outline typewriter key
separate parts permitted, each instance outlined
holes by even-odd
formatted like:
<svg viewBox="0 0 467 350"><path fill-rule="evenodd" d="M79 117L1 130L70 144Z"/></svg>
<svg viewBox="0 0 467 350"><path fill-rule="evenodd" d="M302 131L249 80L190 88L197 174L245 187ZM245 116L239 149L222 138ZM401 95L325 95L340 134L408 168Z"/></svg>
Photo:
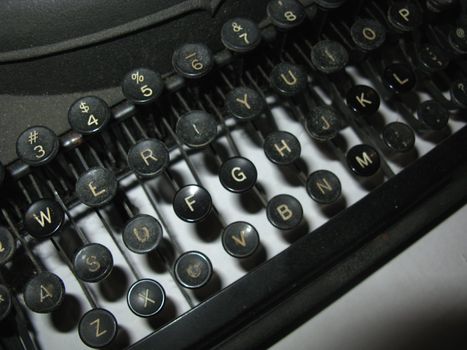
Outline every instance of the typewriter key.
<svg viewBox="0 0 467 350"><path fill-rule="evenodd" d="M159 73L145 68L138 68L127 73L122 82L122 91L124 96L131 102L142 105L152 103L161 95L164 88L164 81Z"/></svg>
<svg viewBox="0 0 467 350"><path fill-rule="evenodd" d="M194 289L200 288L207 284L212 275L212 266L210 260L203 253L195 251L190 251L184 253L177 258L174 268L175 275L177 282L185 288Z"/></svg>
<svg viewBox="0 0 467 350"><path fill-rule="evenodd" d="M124 243L128 249L135 253L142 254L147 253L155 249L159 244L162 238L163 231L161 225L157 219L149 215L138 215L131 219L126 225L123 232L123 239Z"/></svg>
<svg viewBox="0 0 467 350"><path fill-rule="evenodd" d="M311 60L314 67L322 73L329 74L337 72L343 69L346 65L348 63L349 57L348 53L344 46L338 42L329 40L323 40L318 42L312 47L311 54Z"/></svg>
<svg viewBox="0 0 467 350"><path fill-rule="evenodd" d="M175 195L173 202L174 211L179 218L187 222L199 222L206 218L212 209L212 200L208 191L197 185L188 185L179 189Z"/></svg>
<svg viewBox="0 0 467 350"><path fill-rule="evenodd" d="M100 281L106 278L112 270L113 266L113 258L109 249L100 244L95 243L91 243L85 245L79 249L74 258L74 268L77 276L83 281L92 283Z"/></svg>
<svg viewBox="0 0 467 350"><path fill-rule="evenodd" d="M265 106L265 102L258 92L250 88L246 87L237 87L231 91L226 95L225 104L226 109L227 113L240 120L250 120L255 118L259 116L264 110Z"/></svg>
<svg viewBox="0 0 467 350"><path fill-rule="evenodd" d="M4 285L0 285L0 322L5 319L8 315L11 309L12 305L11 294L9 289Z"/></svg>
<svg viewBox="0 0 467 350"><path fill-rule="evenodd" d="M2 226L0 226L0 266L1 266L11 259L14 253L16 248L16 244L15 240L13 236L8 229Z"/></svg>
<svg viewBox="0 0 467 350"><path fill-rule="evenodd" d="M250 224L246 222L239 221L230 224L225 228L222 234L222 243L225 250L228 254L236 258L245 258L252 255L257 249L260 242L257 230Z"/></svg>
<svg viewBox="0 0 467 350"><path fill-rule="evenodd" d="M371 19L366 19L358 18L351 27L351 31L350 32L352 39L359 49L366 51L371 51L376 49L381 46L384 42L386 38L386 30L384 26L379 22L375 20Z"/></svg>
<svg viewBox="0 0 467 350"><path fill-rule="evenodd" d="M439 46L430 44L425 44L417 52L419 64L420 69L428 73L436 72L444 69L448 66L449 62L449 58Z"/></svg>
<svg viewBox="0 0 467 350"><path fill-rule="evenodd" d="M127 296L127 303L131 311L138 316L143 317L150 317L156 315L163 307L165 303L165 292L162 286L156 281L149 279L142 279L133 284L128 291Z"/></svg>
<svg viewBox="0 0 467 350"><path fill-rule="evenodd" d="M32 166L38 166L46 164L52 161L59 151L59 141L57 135L49 128L42 126L36 126L26 129L18 138L16 144L16 151L19 158L25 163Z"/></svg>
<svg viewBox="0 0 467 350"><path fill-rule="evenodd" d="M449 120L449 111L440 103L434 100L427 100L420 104L417 109L417 116L429 129L434 130L440 130L444 128L447 124Z"/></svg>
<svg viewBox="0 0 467 350"><path fill-rule="evenodd" d="M347 152L346 157L348 165L352 172L357 175L366 177L371 176L378 172L380 165L380 157L376 149L369 145L364 144L360 144L353 147Z"/></svg>
<svg viewBox="0 0 467 350"><path fill-rule="evenodd" d="M182 115L177 122L176 127L176 133L180 140L188 146L192 148L200 148L206 146L214 140L217 134L217 123L215 118L209 113L199 110L194 110Z"/></svg>
<svg viewBox="0 0 467 350"><path fill-rule="evenodd" d="M172 63L176 72L187 78L198 78L207 74L212 68L214 63L211 51L206 45L199 43L187 43L176 49L172 57Z"/></svg>
<svg viewBox="0 0 467 350"><path fill-rule="evenodd" d="M295 27L301 24L306 17L305 9L298 1L294 0L270 0L267 6L267 13L273 24L280 29L287 30Z"/></svg>
<svg viewBox="0 0 467 350"><path fill-rule="evenodd" d="M255 185L257 178L257 170L253 163L248 159L241 157L235 157L227 160L221 165L219 173L219 178L222 185L225 188L229 191L236 193L242 193L248 191Z"/></svg>
<svg viewBox="0 0 467 350"><path fill-rule="evenodd" d="M72 129L82 134L86 135L96 133L102 130L107 125L110 120L111 115L111 111L106 102L99 98L94 96L87 96L89 97L84 97L77 100L72 104L68 112L68 120Z"/></svg>
<svg viewBox="0 0 467 350"><path fill-rule="evenodd" d="M250 20L245 18L234 18L225 22L221 30L221 40L225 47L232 51L242 53L250 51L256 48L259 44L261 40L261 34L257 24Z"/></svg>
<svg viewBox="0 0 467 350"><path fill-rule="evenodd" d="M24 291L24 300L28 308L34 312L39 313L49 313L60 307L65 295L65 287L63 281L56 275L48 271L44 271L32 278L27 284Z"/></svg>
<svg viewBox="0 0 467 350"><path fill-rule="evenodd" d="M377 92L372 88L368 86L364 85L355 85L347 92L346 97L346 101L351 110L357 114L361 116L370 116L374 114L378 111L380 104L380 98Z"/></svg>
<svg viewBox="0 0 467 350"><path fill-rule="evenodd" d="M270 76L270 81L271 85L277 93L283 96L291 97L296 95L302 92L306 88L307 80L307 76L304 70L300 67L296 65L289 63L283 62L276 65L273 69Z"/></svg>
<svg viewBox="0 0 467 350"><path fill-rule="evenodd" d="M467 108L467 80L463 79L462 79L454 81L451 85L450 90L450 94L453 102L457 104L460 108Z"/></svg>
<svg viewBox="0 0 467 350"><path fill-rule="evenodd" d="M102 167L95 167L88 170L80 176L77 182L75 191L80 201L90 207L100 207L110 202L114 197L117 191L118 183L116 177L112 171Z"/></svg>
<svg viewBox="0 0 467 350"><path fill-rule="evenodd" d="M403 32L408 32L412 31L421 25L423 18L423 14L421 10L414 2L406 1L399 1L391 4L388 10L387 14L387 18L389 23L396 31Z"/></svg>
<svg viewBox="0 0 467 350"><path fill-rule="evenodd" d="M272 198L268 203L266 211L269 222L274 226L282 230L290 230L295 228L301 223L303 216L303 210L301 205L299 201L294 197L290 195L285 194L281 194Z"/></svg>
<svg viewBox="0 0 467 350"><path fill-rule="evenodd" d="M458 27L451 29L449 33L448 38L449 43L454 50L459 54L463 54L467 53L467 26L463 25L459 26L456 26Z"/></svg>
<svg viewBox="0 0 467 350"><path fill-rule="evenodd" d="M415 140L415 136L413 130L406 124L398 122L393 122L386 125L383 130L382 136L384 141L388 148L396 152L407 152L414 148Z"/></svg>
<svg viewBox="0 0 467 350"><path fill-rule="evenodd" d="M427 0L426 2L427 8L431 11L436 13L441 12L446 10L458 1L456 0Z"/></svg>
<svg viewBox="0 0 467 350"><path fill-rule="evenodd" d="M383 73L382 80L385 86L391 91L396 94L400 94L408 92L414 88L416 82L416 78L412 70L408 64L397 63L389 65L385 68Z"/></svg>
<svg viewBox="0 0 467 350"><path fill-rule="evenodd" d="M288 132L284 131L275 131L267 136L264 142L263 146L265 154L268 159L275 164L280 165L287 165L291 164L300 158L301 152L301 146L299 140L292 134Z"/></svg>
<svg viewBox="0 0 467 350"><path fill-rule="evenodd" d="M339 7L343 5L347 0L315 0L316 3L321 7L325 9L334 9Z"/></svg>
<svg viewBox="0 0 467 350"><path fill-rule="evenodd" d="M129 149L128 156L128 162L130 169L140 176L145 177L149 177L156 176L163 172L168 166L170 159L169 151L163 142L157 139L145 139L138 142Z"/></svg>
<svg viewBox="0 0 467 350"><path fill-rule="evenodd" d="M84 344L92 348L102 348L108 346L114 339L118 330L118 323L114 316L108 310L97 308L89 311L81 317L78 328L79 336Z"/></svg>
<svg viewBox="0 0 467 350"><path fill-rule="evenodd" d="M306 184L306 189L309 196L315 201L321 204L331 204L337 201L341 194L341 184L339 178L335 174L330 171L326 170L319 170L310 174L307 179Z"/></svg>
<svg viewBox="0 0 467 350"><path fill-rule="evenodd" d="M337 113L332 107L328 106L316 106L311 110L307 119L305 126L311 137L319 141L327 141L333 139L337 134L341 126L341 122Z"/></svg>
<svg viewBox="0 0 467 350"><path fill-rule="evenodd" d="M24 227L28 233L36 238L42 239L50 237L59 230L63 223L65 218L64 212L60 204L53 200L47 199L41 199L41 200L34 202L27 210L24 217Z"/></svg>
<svg viewBox="0 0 467 350"><path fill-rule="evenodd" d="M5 178L6 172L4 165L0 162L0 188L1 186L2 185Z"/></svg>

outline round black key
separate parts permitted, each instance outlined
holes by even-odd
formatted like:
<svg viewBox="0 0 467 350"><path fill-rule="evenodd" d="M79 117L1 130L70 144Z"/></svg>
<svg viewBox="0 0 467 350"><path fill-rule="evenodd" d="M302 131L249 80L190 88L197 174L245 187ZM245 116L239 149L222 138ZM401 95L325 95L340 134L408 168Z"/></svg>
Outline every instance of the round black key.
<svg viewBox="0 0 467 350"><path fill-rule="evenodd" d="M420 8L412 1L399 1L395 2L389 7L387 15L388 21L395 30L401 32L408 32L412 31L421 25L423 20L423 14Z"/></svg>
<svg viewBox="0 0 467 350"><path fill-rule="evenodd" d="M164 81L159 73L145 68L138 68L127 73L122 82L122 90L123 94L127 99L135 104L143 105L152 103L162 94L164 87Z"/></svg>
<svg viewBox="0 0 467 350"><path fill-rule="evenodd" d="M174 270L177 282L185 288L194 289L200 288L207 284L212 275L212 266L210 261L207 256L200 252L196 251L189 251L179 256L175 263Z"/></svg>
<svg viewBox="0 0 467 350"><path fill-rule="evenodd" d="M41 199L41 200L34 202L27 210L24 217L24 227L29 234L40 239L49 238L59 230L63 223L65 218L64 211L58 202L48 199Z"/></svg>
<svg viewBox="0 0 467 350"><path fill-rule="evenodd" d="M8 229L2 226L0 226L0 266L1 266L11 259L16 249L16 242L13 236Z"/></svg>
<svg viewBox="0 0 467 350"><path fill-rule="evenodd" d="M128 162L130 169L140 176L145 177L151 177L156 176L163 172L167 167L170 161L170 155L168 150L164 143L157 139L146 139L139 141L131 147L128 153Z"/></svg>
<svg viewBox="0 0 467 350"><path fill-rule="evenodd" d="M412 70L409 65L401 63L396 63L390 65L385 68L383 73L382 80L385 86L391 91L396 94L400 94L408 92L414 88L416 82L416 78Z"/></svg>
<svg viewBox="0 0 467 350"><path fill-rule="evenodd" d="M330 40L323 40L318 42L312 47L311 54L311 60L314 67L322 73L329 74L337 72L343 69L346 65L348 63L349 57L348 53L344 46L338 42Z"/></svg>
<svg viewBox="0 0 467 350"><path fill-rule="evenodd" d="M417 115L420 120L430 129L435 130L440 130L446 127L449 120L449 111L440 103L434 100L427 100L420 104L417 109Z"/></svg>
<svg viewBox="0 0 467 350"><path fill-rule="evenodd" d="M107 125L110 120L111 114L111 110L105 101L95 96L88 96L76 100L71 106L68 112L68 120L70 125L73 130L85 135L99 132Z"/></svg>
<svg viewBox="0 0 467 350"><path fill-rule="evenodd" d="M413 149L415 142L415 138L414 131L406 124L398 122L393 122L386 125L383 130L382 136L384 141L388 148L396 152L407 152Z"/></svg>
<svg viewBox="0 0 467 350"><path fill-rule="evenodd" d="M10 290L4 285L0 285L0 322L5 319L8 315L11 309L12 305L12 300Z"/></svg>
<svg viewBox="0 0 467 350"><path fill-rule="evenodd" d="M319 170L310 174L307 179L306 184L306 189L309 196L315 201L321 204L331 204L337 201L341 194L341 184L339 178L335 174L330 171L326 170Z"/></svg>
<svg viewBox="0 0 467 350"><path fill-rule="evenodd" d="M224 24L221 31L221 40L225 47L232 51L242 53L250 51L256 48L259 44L261 40L261 34L257 24L249 19L243 18L235 18L227 21Z"/></svg>
<svg viewBox="0 0 467 350"><path fill-rule="evenodd" d="M364 85L355 85L347 92L346 97L346 101L351 110L357 114L363 116L370 116L374 114L378 111L380 104L380 98L377 92L372 88L368 86Z"/></svg>
<svg viewBox="0 0 467 350"><path fill-rule="evenodd" d="M85 245L79 249L74 258L74 268L77 276L83 281L92 283L100 281L106 278L112 270L113 266L113 258L109 249L100 244L95 243L91 243Z"/></svg>
<svg viewBox="0 0 467 350"><path fill-rule="evenodd" d="M127 223L123 232L123 239L124 243L128 249L135 253L142 254L147 253L155 249L159 244L162 238L163 233L161 225L157 219L149 215L137 215Z"/></svg>
<svg viewBox="0 0 467 350"><path fill-rule="evenodd" d="M128 305L131 311L138 316L143 317L150 317L156 315L163 307L165 303L165 292L162 286L157 282L151 279L141 279L133 284L128 291L127 300Z"/></svg>
<svg viewBox="0 0 467 350"><path fill-rule="evenodd" d="M352 38L357 47L364 51L371 51L376 49L380 47L384 42L386 38L386 30L384 26L379 22L375 20L371 19L365 19L359 18L352 24L350 33Z"/></svg>
<svg viewBox="0 0 467 350"><path fill-rule="evenodd" d="M275 131L267 136L264 142L263 146L265 154L268 159L275 164L280 165L287 165L291 164L300 158L301 152L301 146L299 140L292 134L288 132L284 131Z"/></svg>
<svg viewBox="0 0 467 350"><path fill-rule="evenodd" d="M79 323L78 330L81 341L86 345L92 348L103 348L109 345L113 341L117 334L118 330L118 323L114 316L108 310L97 308L89 311L82 316Z"/></svg>
<svg viewBox="0 0 467 350"><path fill-rule="evenodd" d="M349 167L355 175L367 177L371 176L378 172L380 165L380 157L376 149L369 145L364 144L360 144L353 147L347 152L346 157L347 162Z"/></svg>
<svg viewBox="0 0 467 350"><path fill-rule="evenodd" d="M237 87L231 91L226 95L225 106L228 114L240 120L251 120L257 117L262 114L266 105L264 100L259 94L256 90L246 87Z"/></svg>
<svg viewBox="0 0 467 350"><path fill-rule="evenodd" d="M4 166L0 161L0 188L2 185L6 175L6 171Z"/></svg>
<svg viewBox="0 0 467 350"><path fill-rule="evenodd" d="M16 144L16 151L19 158L25 163L32 166L38 166L46 164L52 161L59 151L59 141L57 135L49 128L42 126L35 126L27 129L18 137Z"/></svg>
<svg viewBox="0 0 467 350"><path fill-rule="evenodd" d="M336 111L332 107L323 105L314 107L310 112L305 125L308 132L309 132L311 137L319 141L327 141L333 139L337 134L341 126L341 123Z"/></svg>
<svg viewBox="0 0 467 350"><path fill-rule="evenodd" d="M204 44L198 43L187 43L176 49L172 57L172 63L176 72L187 78L198 78L204 76L212 69L214 63L211 50Z"/></svg>
<svg viewBox="0 0 467 350"><path fill-rule="evenodd" d="M38 313L49 313L60 307L65 295L65 287L63 281L56 275L48 271L40 272L40 273L30 280L27 284L24 291L24 300L28 308L32 311Z"/></svg>
<svg viewBox="0 0 467 350"><path fill-rule="evenodd" d="M294 0L270 0L267 6L267 13L273 24L278 28L283 30L287 30L295 27L301 24L306 17L305 9L298 1Z"/></svg>
<svg viewBox="0 0 467 350"><path fill-rule="evenodd" d="M430 44L425 44L418 50L418 54L419 66L422 70L428 73L436 72L444 69L448 66L449 62L449 58L439 46Z"/></svg>
<svg viewBox="0 0 467 350"><path fill-rule="evenodd" d="M343 5L347 0L315 0L316 3L321 7L325 9L334 9L339 7Z"/></svg>
<svg viewBox="0 0 467 350"><path fill-rule="evenodd" d="M260 241L257 230L250 224L242 221L238 221L230 224L225 228L222 234L222 243L225 250L228 254L236 258L245 258L251 256L258 248Z"/></svg>
<svg viewBox="0 0 467 350"><path fill-rule="evenodd" d="M174 211L179 218L187 222L199 222L206 218L212 209L212 200L208 191L202 187L195 185L188 185L179 189L175 195L173 202Z"/></svg>
<svg viewBox="0 0 467 350"><path fill-rule="evenodd" d="M296 228L301 222L303 218L303 210L301 205L299 201L294 197L290 195L285 194L281 194L274 197L268 202L266 211L269 222L274 226L282 230L290 230Z"/></svg>
<svg viewBox="0 0 467 350"><path fill-rule="evenodd" d="M79 178L76 185L76 192L77 196L81 202L90 207L100 207L110 202L116 194L118 186L117 180L114 174L111 170L101 167L95 167L88 170L83 174Z"/></svg>
<svg viewBox="0 0 467 350"><path fill-rule="evenodd" d="M241 157L235 157L227 160L221 165L219 173L219 178L222 185L225 188L229 191L236 193L242 193L248 191L255 185L257 178L257 170L253 163L248 159Z"/></svg>
<svg viewBox="0 0 467 350"><path fill-rule="evenodd" d="M289 63L283 62L276 65L273 69L271 73L270 78L271 85L278 94L289 97L294 96L302 92L306 88L307 80L307 76L304 70L300 67L296 65Z"/></svg>
<svg viewBox="0 0 467 350"><path fill-rule="evenodd" d="M217 134L217 123L215 118L210 114L206 112L198 110L193 110L181 116L176 125L176 133L180 140L188 146L192 148L200 148L206 146L214 140Z"/></svg>
<svg viewBox="0 0 467 350"><path fill-rule="evenodd" d="M449 42L451 46L456 52L460 54L464 54L467 53L467 27L466 25L462 25L454 28L450 30L448 37Z"/></svg>
<svg viewBox="0 0 467 350"><path fill-rule="evenodd" d="M467 80L463 79L461 79L454 81L451 85L450 89L450 93L452 101L457 104L460 108L467 108Z"/></svg>

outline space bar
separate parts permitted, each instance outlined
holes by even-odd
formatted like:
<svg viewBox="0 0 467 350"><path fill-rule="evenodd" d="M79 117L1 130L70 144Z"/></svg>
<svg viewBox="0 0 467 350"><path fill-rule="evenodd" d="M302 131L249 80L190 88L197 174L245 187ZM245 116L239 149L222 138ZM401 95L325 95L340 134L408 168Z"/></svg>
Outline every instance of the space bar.
<svg viewBox="0 0 467 350"><path fill-rule="evenodd" d="M212 347L243 328L291 295L299 290L336 262L357 249L405 216L416 206L454 180L454 176L467 178L467 131L467 127L464 127L397 175L311 233L303 237L288 248L214 296L132 346L130 350L204 348ZM467 180L462 188L463 196L467 196ZM452 203L446 202L445 207L455 205L454 199Z"/></svg>

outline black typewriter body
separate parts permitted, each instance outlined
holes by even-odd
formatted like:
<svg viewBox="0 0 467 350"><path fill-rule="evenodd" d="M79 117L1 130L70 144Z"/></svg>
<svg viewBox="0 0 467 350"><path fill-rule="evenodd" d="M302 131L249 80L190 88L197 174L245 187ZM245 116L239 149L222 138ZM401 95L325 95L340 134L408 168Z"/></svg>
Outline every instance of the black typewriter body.
<svg viewBox="0 0 467 350"><path fill-rule="evenodd" d="M313 316L466 203L467 193L467 90L467 1L224 0L172 1L37 2L29 4L6 0L0 6L4 19L0 25L0 87L0 349L59 349L66 343L73 349L265 349Z"/></svg>

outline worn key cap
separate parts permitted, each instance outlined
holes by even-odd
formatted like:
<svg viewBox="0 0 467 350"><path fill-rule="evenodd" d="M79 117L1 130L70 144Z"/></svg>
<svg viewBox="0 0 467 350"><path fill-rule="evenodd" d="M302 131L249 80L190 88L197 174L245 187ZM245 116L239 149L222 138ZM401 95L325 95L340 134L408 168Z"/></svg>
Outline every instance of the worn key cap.
<svg viewBox="0 0 467 350"><path fill-rule="evenodd" d="M448 35L448 39L449 43L454 50L459 54L463 54L467 53L467 26L465 25L459 25L454 28L451 29Z"/></svg>
<svg viewBox="0 0 467 350"><path fill-rule="evenodd" d="M9 288L4 285L0 285L0 322L6 318L10 312L12 306L11 293L9 289Z"/></svg>
<svg viewBox="0 0 467 350"><path fill-rule="evenodd" d="M287 30L295 27L301 24L306 17L305 9L298 1L294 0L271 0L267 6L267 13L273 24L278 28L282 30Z"/></svg>
<svg viewBox="0 0 467 350"><path fill-rule="evenodd" d="M151 279L141 279L133 284L128 291L127 296L127 303L131 311L136 315L142 317L150 317L155 315L161 311L165 303L165 292L162 286L157 282Z"/></svg>
<svg viewBox="0 0 467 350"><path fill-rule="evenodd" d="M349 167L353 173L359 176L369 177L377 173L380 167L380 157L376 149L369 145L364 144L360 144L353 147L347 152L346 156L347 162Z"/></svg>
<svg viewBox="0 0 467 350"><path fill-rule="evenodd" d="M255 49L259 44L261 40L261 34L257 24L250 20L245 18L234 18L225 22L221 30L221 40L225 47L234 52L244 53Z"/></svg>
<svg viewBox="0 0 467 350"><path fill-rule="evenodd" d="M187 222L197 222L201 221L207 217L211 211L212 207L212 200L208 191L202 187L197 185L188 185L179 189L175 195L173 202L174 211L179 218Z"/></svg>
<svg viewBox="0 0 467 350"><path fill-rule="evenodd" d="M194 110L182 115L179 119L176 125L176 133L177 135L183 143L192 148L201 148L206 146L214 140L217 134L217 123L215 117L208 113L200 110Z"/></svg>
<svg viewBox="0 0 467 350"><path fill-rule="evenodd" d="M290 230L296 228L301 222L303 218L303 210L300 202L294 197L290 195L285 194L281 194L276 196L269 200L266 210L268 221L274 226L282 230Z"/></svg>
<svg viewBox="0 0 467 350"><path fill-rule="evenodd" d="M24 227L29 234L37 238L42 239L48 238L55 234L61 227L65 218L64 212L60 204L53 200L49 199L41 199L41 200L34 202L27 210L24 216Z"/></svg>
<svg viewBox="0 0 467 350"><path fill-rule="evenodd" d="M271 85L275 91L279 94L283 96L290 97L297 95L302 92L306 88L307 80L307 76L304 70L300 67L294 64L283 62L276 65L273 69L270 75L270 81Z"/></svg>
<svg viewBox="0 0 467 350"><path fill-rule="evenodd" d="M451 84L450 89L450 94L453 102L458 105L459 108L467 108L467 80L462 78L457 80L456 80Z"/></svg>
<svg viewBox="0 0 467 350"><path fill-rule="evenodd" d="M326 170L319 170L310 174L307 179L306 184L306 189L309 196L315 201L321 204L331 204L337 201L341 194L341 184L339 178L335 174L330 171Z"/></svg>
<svg viewBox="0 0 467 350"><path fill-rule="evenodd" d="M71 106L68 112L68 120L72 129L80 133L85 135L97 133L103 129L109 123L111 116L111 112L110 108L104 100L94 96L86 96L88 97L83 97L75 101Z"/></svg>
<svg viewBox="0 0 467 350"><path fill-rule="evenodd" d="M425 124L428 129L435 130L440 130L444 128L447 124L449 120L449 111L440 103L434 100L428 100L423 102L418 106L417 111L417 115L419 119Z"/></svg>
<svg viewBox="0 0 467 350"><path fill-rule="evenodd" d="M329 74L337 72L343 69L347 65L349 58L348 52L343 45L336 41L328 40L323 40L318 42L312 47L311 54L311 60L314 67L322 73Z"/></svg>
<svg viewBox="0 0 467 350"><path fill-rule="evenodd" d="M122 84L122 91L124 96L130 101L135 104L144 105L152 103L162 94L164 87L164 81L159 73L146 68L138 68L127 73L124 78Z"/></svg>
<svg viewBox="0 0 467 350"><path fill-rule="evenodd" d="M98 282L106 278L112 270L113 266L113 258L109 249L100 244L95 243L91 243L85 245L78 250L74 258L74 268L77 276L83 281L93 283Z"/></svg>
<svg viewBox="0 0 467 350"><path fill-rule="evenodd" d="M127 248L133 252L139 254L144 254L156 249L160 242L163 234L162 227L158 220L149 215L137 215L128 222L125 227L123 233L123 241Z"/></svg>
<svg viewBox="0 0 467 350"><path fill-rule="evenodd" d="M49 128L42 126L35 126L27 129L18 137L16 144L16 151L19 158L25 163L32 166L40 166L51 162L57 154L59 150L59 141L57 135Z"/></svg>
<svg viewBox="0 0 467 350"><path fill-rule="evenodd" d="M423 18L423 14L421 10L414 1L399 1L392 3L388 10L387 17L389 23L396 31L401 32L408 32L412 31L421 25Z"/></svg>
<svg viewBox="0 0 467 350"><path fill-rule="evenodd" d="M219 178L222 186L231 192L238 193L242 193L248 191L256 184L257 176L257 170L253 163L248 159L241 157L233 157L224 162L221 166L219 172Z"/></svg>
<svg viewBox="0 0 467 350"><path fill-rule="evenodd" d="M383 130L382 134L383 140L390 150L401 153L410 151L414 147L415 141L415 135L413 130L406 124L398 122L393 122L386 125Z"/></svg>
<svg viewBox="0 0 467 350"><path fill-rule="evenodd" d="M254 226L246 222L240 221L229 224L222 233L222 243L225 250L228 254L236 258L245 258L250 256L258 249L260 242L259 235Z"/></svg>
<svg viewBox="0 0 467 350"><path fill-rule="evenodd" d="M226 96L225 103L225 107L228 114L240 120L251 120L261 115L265 108L266 104L264 100L261 96L256 90L246 87L238 87L230 91Z"/></svg>
<svg viewBox="0 0 467 350"><path fill-rule="evenodd" d="M157 139L145 139L138 142L129 149L128 156L128 162L130 169L140 176L145 177L152 177L161 174L167 167L170 161L170 155L168 150L164 143Z"/></svg>
<svg viewBox="0 0 467 350"><path fill-rule="evenodd" d="M287 165L291 164L300 158L301 152L301 146L299 140L292 134L288 132L284 131L275 131L267 136L264 142L263 146L265 154L268 159L275 164L280 165Z"/></svg>
<svg viewBox="0 0 467 350"><path fill-rule="evenodd" d="M210 72L213 67L214 63L211 50L204 44L200 43L186 43L174 51L172 58L172 64L177 73L187 78L200 78Z"/></svg>
<svg viewBox="0 0 467 350"><path fill-rule="evenodd" d="M16 249L16 242L13 236L8 229L2 226L0 226L0 266L1 266L11 259Z"/></svg>
<svg viewBox="0 0 467 350"><path fill-rule="evenodd" d="M341 122L337 113L333 107L324 105L312 108L306 121L305 126L311 137L319 141L327 141L333 139L337 134L341 126Z"/></svg>
<svg viewBox="0 0 467 350"><path fill-rule="evenodd" d="M368 19L358 18L353 24L350 31L352 39L358 48L364 51L371 51L376 49L381 46L384 42L386 38L386 30L383 25L379 22L373 19Z"/></svg>
<svg viewBox="0 0 467 350"><path fill-rule="evenodd" d="M95 167L88 170L80 176L77 182L75 191L80 201L90 207L100 207L110 202L115 197L118 187L118 183L114 173L110 170L102 167Z"/></svg>
<svg viewBox="0 0 467 350"><path fill-rule="evenodd" d="M200 288L207 284L212 276L212 265L207 256L200 252L196 251L189 251L179 256L175 263L174 270L177 282L185 288L194 289Z"/></svg>
<svg viewBox="0 0 467 350"><path fill-rule="evenodd" d="M80 338L84 344L92 348L103 348L111 344L117 334L118 328L118 324L113 314L104 309L97 308L89 311L81 317L78 328Z"/></svg>
<svg viewBox="0 0 467 350"><path fill-rule="evenodd" d="M28 308L34 312L39 313L50 313L59 307L63 301L65 294L65 287L63 281L56 275L47 271L43 271L31 279L27 284L24 291L24 300Z"/></svg>

